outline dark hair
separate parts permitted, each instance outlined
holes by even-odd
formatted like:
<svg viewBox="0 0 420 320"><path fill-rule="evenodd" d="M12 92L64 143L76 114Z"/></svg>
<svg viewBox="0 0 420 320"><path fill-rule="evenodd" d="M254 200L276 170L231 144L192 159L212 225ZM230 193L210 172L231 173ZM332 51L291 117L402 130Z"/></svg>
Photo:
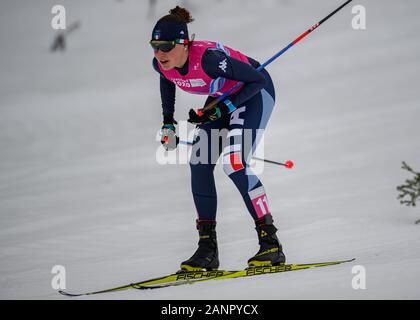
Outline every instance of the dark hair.
<svg viewBox="0 0 420 320"><path fill-rule="evenodd" d="M179 6L176 6L176 7L170 10L168 15L162 17L159 21L172 21L183 22L187 24L193 22L194 20L192 17L190 12L186 9Z"/></svg>

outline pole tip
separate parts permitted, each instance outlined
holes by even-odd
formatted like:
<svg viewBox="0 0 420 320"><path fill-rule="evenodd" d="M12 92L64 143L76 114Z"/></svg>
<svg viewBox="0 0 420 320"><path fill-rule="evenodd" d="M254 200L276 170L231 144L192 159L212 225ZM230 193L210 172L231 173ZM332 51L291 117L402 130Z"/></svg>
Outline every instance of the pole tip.
<svg viewBox="0 0 420 320"><path fill-rule="evenodd" d="M294 165L293 161L289 160L285 162L285 164L286 168L291 169L295 166Z"/></svg>

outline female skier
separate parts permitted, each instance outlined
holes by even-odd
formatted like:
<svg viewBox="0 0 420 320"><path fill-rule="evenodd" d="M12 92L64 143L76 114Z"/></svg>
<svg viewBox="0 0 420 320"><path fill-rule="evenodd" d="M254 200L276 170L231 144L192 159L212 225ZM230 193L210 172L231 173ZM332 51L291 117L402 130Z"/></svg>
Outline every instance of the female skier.
<svg viewBox="0 0 420 320"><path fill-rule="evenodd" d="M188 121L197 125L190 162L192 193L198 216L196 223L199 235L198 248L191 258L181 263L181 271L213 270L219 268L218 249L216 235L216 214L217 198L213 173L215 165L214 155L216 151L216 159L222 154L224 171L232 180L241 194L247 208L255 222L260 248L257 254L248 260L248 267L269 266L285 263L285 256L276 234L277 230L273 223L273 219L269 210L265 191L261 182L249 167L249 161L261 137L257 132L265 128L274 107L275 93L271 78L266 70L256 71L260 63L236 50L216 42L189 40L187 24L193 21L189 12L184 8L177 6L159 20L153 29L150 43L154 51L153 67L160 75L160 89L163 113L162 137L161 141L166 150L176 149L179 140L176 134L174 112L176 86L189 93L207 95L206 105L219 96L226 92L239 82L244 83L235 90L223 101L218 103L215 108L199 113L190 108ZM252 132L251 148L245 145L245 130ZM226 148L212 148L214 139L221 139ZM204 157L197 155L203 151L201 140L206 141L208 151ZM228 134L213 136L210 130L224 130Z"/></svg>

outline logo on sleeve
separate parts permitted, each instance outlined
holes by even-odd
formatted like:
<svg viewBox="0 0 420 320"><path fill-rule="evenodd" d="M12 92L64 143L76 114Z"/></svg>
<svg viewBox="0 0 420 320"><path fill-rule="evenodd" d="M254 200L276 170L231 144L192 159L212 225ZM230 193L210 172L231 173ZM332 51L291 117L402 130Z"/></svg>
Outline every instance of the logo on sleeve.
<svg viewBox="0 0 420 320"><path fill-rule="evenodd" d="M224 60L219 63L219 67L225 74L226 72L227 62L225 58Z"/></svg>

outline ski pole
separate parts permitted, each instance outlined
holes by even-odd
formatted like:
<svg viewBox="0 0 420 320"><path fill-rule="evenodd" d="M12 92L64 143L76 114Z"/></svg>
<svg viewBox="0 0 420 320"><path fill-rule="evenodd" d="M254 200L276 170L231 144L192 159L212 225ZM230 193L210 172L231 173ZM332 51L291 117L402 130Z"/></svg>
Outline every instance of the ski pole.
<svg viewBox="0 0 420 320"><path fill-rule="evenodd" d="M289 160L284 163L279 162L261 158L253 156L252 159L259 161L261 161L273 164L284 166L289 169L291 169L295 166L294 165L293 161ZM180 140L179 142L180 144L184 144L190 146L192 146L192 142L188 141Z"/></svg>
<svg viewBox="0 0 420 320"><path fill-rule="evenodd" d="M252 158L255 160L261 161L273 164L285 166L286 168L291 169L294 167L294 163L290 160L289 160L284 163L279 162L266 159L260 158L253 156Z"/></svg>
<svg viewBox="0 0 420 320"><path fill-rule="evenodd" d="M323 23L335 14L353 0L348 0L343 4L324 18L318 22L309 29L303 33L284 48L258 67L256 70L260 71L265 68L265 67L276 59L304 38L309 34L316 29ZM219 102L223 100L237 88L243 84L243 82L239 82L229 90L219 97L215 99L207 105L202 108L199 112L203 112L212 108Z"/></svg>

